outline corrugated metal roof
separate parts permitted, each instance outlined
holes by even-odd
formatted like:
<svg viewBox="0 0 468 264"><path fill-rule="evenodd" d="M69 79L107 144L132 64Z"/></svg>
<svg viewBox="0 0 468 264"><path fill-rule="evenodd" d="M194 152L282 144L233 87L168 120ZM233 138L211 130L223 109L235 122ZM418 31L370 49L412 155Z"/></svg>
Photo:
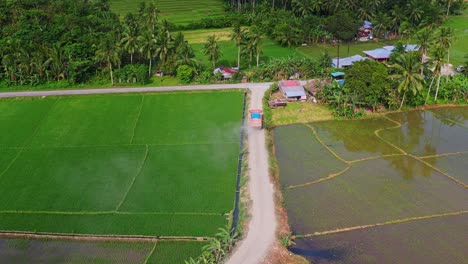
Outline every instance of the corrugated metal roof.
<svg viewBox="0 0 468 264"><path fill-rule="evenodd" d="M287 97L291 97L306 96L305 90L304 90L303 86L283 86L281 87L280 87L283 94Z"/></svg>
<svg viewBox="0 0 468 264"><path fill-rule="evenodd" d="M379 48L372 50L364 51L362 52L369 56L375 59L387 59L390 57L391 51L385 48Z"/></svg>
<svg viewBox="0 0 468 264"><path fill-rule="evenodd" d="M360 55L354 55L352 56L343 58L339 58L339 67L337 67L338 65L338 58L333 58L332 61L332 66L335 68L339 68L351 66L354 62L363 60L367 59L367 58Z"/></svg>

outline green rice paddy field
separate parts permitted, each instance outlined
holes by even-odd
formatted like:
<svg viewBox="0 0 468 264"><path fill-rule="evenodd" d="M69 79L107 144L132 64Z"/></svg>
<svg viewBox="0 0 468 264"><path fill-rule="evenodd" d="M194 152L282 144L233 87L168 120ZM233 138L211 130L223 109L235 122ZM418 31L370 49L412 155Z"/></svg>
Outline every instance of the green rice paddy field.
<svg viewBox="0 0 468 264"><path fill-rule="evenodd" d="M5 99L0 101L0 208L0 230L41 233L164 236L210 237L227 225L227 219L233 207L242 112L243 91L223 91L219 92L204 92L78 96L66 97ZM155 248L156 256L163 255L170 259L170 242L167 246ZM172 247L184 246L187 242L173 242ZM198 242L197 249L199 255L201 246ZM181 263L173 261L160 263Z"/></svg>
<svg viewBox="0 0 468 264"><path fill-rule="evenodd" d="M329 121L279 127L274 132L276 154L282 187L290 225L298 240L290 250L316 263L463 263L468 257L466 253L468 233L466 223L468 212L468 197L466 172L468 161L468 115L468 106L455 107L387 114L379 118L350 121Z"/></svg>
<svg viewBox="0 0 468 264"><path fill-rule="evenodd" d="M219 0L183 0L179 1L165 0L156 0L155 3L156 7L160 10L160 14L163 19L166 19L170 22L180 25L184 25L194 21L197 21L205 17L222 15L224 11L223 1ZM137 13L141 2L149 3L152 0L110 0L111 10L123 17L130 12Z"/></svg>

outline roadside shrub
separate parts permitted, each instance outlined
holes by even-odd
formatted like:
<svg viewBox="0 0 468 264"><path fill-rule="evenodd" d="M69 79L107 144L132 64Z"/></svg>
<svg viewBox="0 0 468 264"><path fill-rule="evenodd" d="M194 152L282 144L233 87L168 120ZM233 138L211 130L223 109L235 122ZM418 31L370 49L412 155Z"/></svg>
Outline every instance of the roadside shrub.
<svg viewBox="0 0 468 264"><path fill-rule="evenodd" d="M263 98L263 124L264 128L268 129L272 128L272 112L269 106L268 102L270 99L272 94L278 91L279 91L279 87L278 83L273 83L270 87L265 93L265 94Z"/></svg>
<svg viewBox="0 0 468 264"><path fill-rule="evenodd" d="M177 77L179 77L182 83L187 84L191 82L193 78L194 74L194 73L193 69L186 65L182 65L177 68Z"/></svg>

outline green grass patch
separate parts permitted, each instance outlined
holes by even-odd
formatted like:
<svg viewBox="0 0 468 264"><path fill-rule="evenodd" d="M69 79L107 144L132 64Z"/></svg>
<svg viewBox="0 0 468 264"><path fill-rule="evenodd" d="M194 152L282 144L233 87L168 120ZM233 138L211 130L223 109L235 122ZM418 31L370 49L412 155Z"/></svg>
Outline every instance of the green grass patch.
<svg viewBox="0 0 468 264"><path fill-rule="evenodd" d="M331 111L328 106L324 105L315 104L308 102L292 102L287 104L287 106L283 108L278 108L272 109L272 120L273 126L278 126L291 124L298 123L308 123L318 121L333 120L333 116Z"/></svg>
<svg viewBox="0 0 468 264"><path fill-rule="evenodd" d="M299 57L303 57L304 55L294 49L286 47L281 46L275 43L269 39L265 39L264 42L263 52L260 58L260 63L268 63L271 59L276 58ZM221 65L232 67L233 66L237 66L237 54L238 50L236 45L234 41L220 41L219 44L223 53L223 55L216 64ZM191 45L194 50L196 58L206 65L211 65L211 62L207 56L203 54L203 43L195 43ZM241 62L241 68L245 68L256 65L255 58L251 63L247 57L242 57Z"/></svg>
<svg viewBox="0 0 468 264"><path fill-rule="evenodd" d="M383 47L383 46L388 45L374 41L368 41L366 42L355 42L348 45L342 43L340 46L340 57L346 57L356 55L366 56L362 51L366 50L370 50ZM323 52L327 51L331 57L338 57L338 45L318 44L314 45L297 47L297 51L307 56L312 58L317 59L321 56Z"/></svg>
<svg viewBox="0 0 468 264"><path fill-rule="evenodd" d="M463 64L468 58L465 58L468 54L466 47L468 46L468 13L465 11L462 15L456 16L451 16L444 24L444 26L454 29L455 33L455 39L451 48L450 49L450 63L456 67Z"/></svg>
<svg viewBox="0 0 468 264"><path fill-rule="evenodd" d="M162 264L176 264L183 263L191 257L195 258L202 254L202 247L206 245L206 242L190 241L161 241L157 243L155 251L149 259L147 263Z"/></svg>

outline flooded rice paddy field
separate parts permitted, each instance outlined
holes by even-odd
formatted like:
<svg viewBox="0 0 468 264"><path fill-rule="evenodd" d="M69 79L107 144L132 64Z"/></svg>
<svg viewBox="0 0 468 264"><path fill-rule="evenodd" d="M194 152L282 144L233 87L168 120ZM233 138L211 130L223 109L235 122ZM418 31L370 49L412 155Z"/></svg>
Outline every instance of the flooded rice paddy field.
<svg viewBox="0 0 468 264"><path fill-rule="evenodd" d="M381 263L467 263L466 250L468 246L467 233L459 231L468 229L468 215L465 214L451 217L427 219L394 225L390 225L353 231L296 240L296 245L290 248L292 252L304 256L315 264L341 263L346 264Z"/></svg>
<svg viewBox="0 0 468 264"><path fill-rule="evenodd" d="M442 263L466 263L468 256L466 252L468 205L467 177L468 161L468 106L388 114L379 118L350 121L330 121L279 127L274 130L275 148L280 174L280 179L290 224L297 243L291 250L317 263ZM433 242L438 236L440 241Z"/></svg>

